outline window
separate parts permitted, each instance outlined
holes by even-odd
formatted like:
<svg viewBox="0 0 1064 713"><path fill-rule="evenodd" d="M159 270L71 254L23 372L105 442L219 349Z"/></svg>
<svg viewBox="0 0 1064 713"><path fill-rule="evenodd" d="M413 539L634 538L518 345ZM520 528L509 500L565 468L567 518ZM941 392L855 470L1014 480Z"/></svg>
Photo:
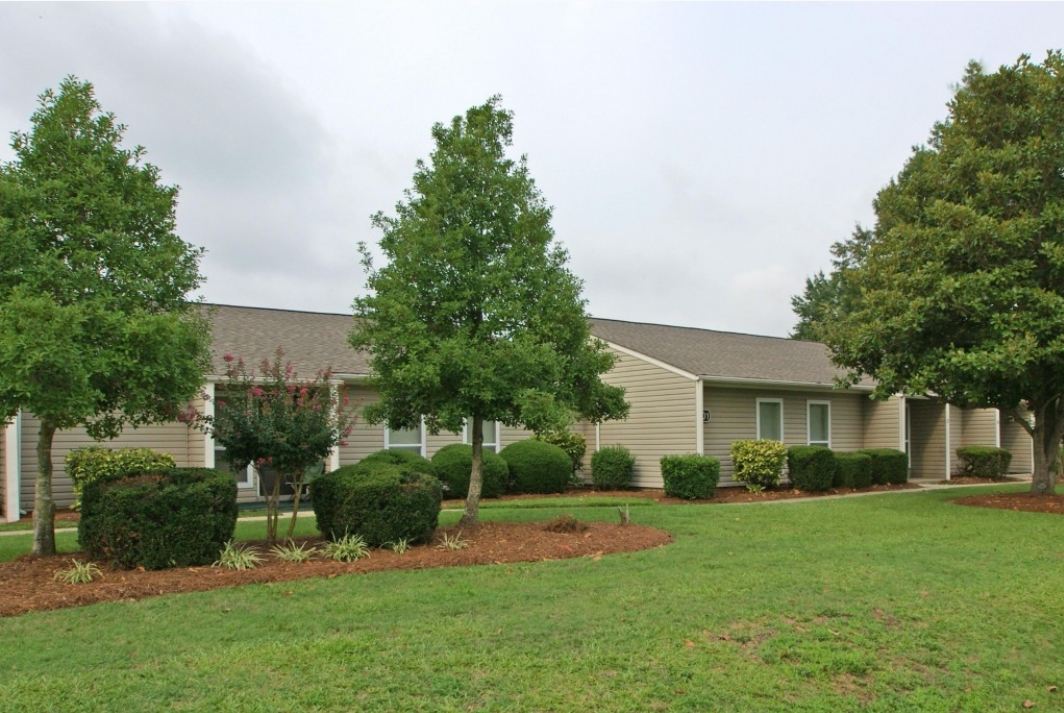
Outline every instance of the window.
<svg viewBox="0 0 1064 713"><path fill-rule="evenodd" d="M496 421L489 421L485 420L482 425L483 439L483 448L498 452L499 448L499 423ZM472 444L471 425L471 421L467 419L463 433L463 443L468 444Z"/></svg>
<svg viewBox="0 0 1064 713"><path fill-rule="evenodd" d="M758 398L757 403L757 438L783 442L783 401L779 399L764 399Z"/></svg>
<svg viewBox="0 0 1064 713"><path fill-rule="evenodd" d="M424 456L424 427L423 423L414 428L404 429L391 429L385 426L385 449L408 450Z"/></svg>
<svg viewBox="0 0 1064 713"><path fill-rule="evenodd" d="M213 442L215 468L224 472L231 472L239 488L249 488L254 487L254 469L250 464L243 468L237 468L230 464L225 447ZM228 400L240 398L239 394L235 395L220 388L216 388L214 392L214 399L213 406L216 411L226 407Z"/></svg>
<svg viewBox="0 0 1064 713"><path fill-rule="evenodd" d="M807 441L809 445L830 447L830 401L808 401L807 406L808 437Z"/></svg>

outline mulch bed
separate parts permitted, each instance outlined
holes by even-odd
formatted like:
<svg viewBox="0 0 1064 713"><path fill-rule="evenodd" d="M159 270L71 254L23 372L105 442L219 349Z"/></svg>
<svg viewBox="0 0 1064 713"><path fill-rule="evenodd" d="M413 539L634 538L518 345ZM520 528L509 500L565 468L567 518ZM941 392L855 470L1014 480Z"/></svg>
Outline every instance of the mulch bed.
<svg viewBox="0 0 1064 713"><path fill-rule="evenodd" d="M370 557L351 563L317 560L301 563L286 563L269 555L264 542L254 543L264 558L255 570L237 571L210 566L157 571L103 569L103 576L90 583L64 584L54 580L55 572L71 567L71 556L37 557L26 555L0 565L0 617L118 600L137 600L149 596L210 590L253 583L276 582L388 570L412 569L553 560L635 551L661 546L674 540L668 533L645 526L596 522L586 523L586 529L570 533L548 532L544 523L504 523L492 522L470 527L441 528L436 535L460 533L469 546L458 550L443 550L433 544L413 547L401 556L387 550L373 550ZM304 538L296 542L321 543L318 538Z"/></svg>
<svg viewBox="0 0 1064 713"><path fill-rule="evenodd" d="M1016 493L994 494L969 496L953 500L957 504L978 507L1064 515L1064 495L1036 495L1029 492Z"/></svg>

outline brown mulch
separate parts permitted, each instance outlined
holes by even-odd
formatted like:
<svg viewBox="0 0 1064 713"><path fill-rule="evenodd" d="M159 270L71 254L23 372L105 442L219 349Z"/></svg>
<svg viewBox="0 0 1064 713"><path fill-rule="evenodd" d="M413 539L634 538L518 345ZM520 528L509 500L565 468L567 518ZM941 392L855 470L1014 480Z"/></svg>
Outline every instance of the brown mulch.
<svg viewBox="0 0 1064 713"><path fill-rule="evenodd" d="M1027 492L1009 493L969 496L953 500L957 504L978 507L1064 515L1064 495L1038 495Z"/></svg>
<svg viewBox="0 0 1064 713"><path fill-rule="evenodd" d="M464 549L445 551L434 544L411 547L405 554L397 555L389 550L373 550L368 558L351 563L317 560L301 563L282 562L268 553L264 542L254 543L264 558L255 570L237 571L208 566L157 571L103 569L103 576L90 583L66 584L54 580L56 571L71 568L71 556L37 557L26 555L8 563L0 564L0 617L119 600L137 600L149 596L210 590L253 583L276 582L388 570L411 569L554 560L579 557L597 558L607 554L635 551L661 546L674 540L668 533L645 526L590 522L585 530L569 533L548 532L544 523L493 523L468 527L441 528L436 535L459 533L469 545ZM303 538L296 541L320 544L319 538Z"/></svg>

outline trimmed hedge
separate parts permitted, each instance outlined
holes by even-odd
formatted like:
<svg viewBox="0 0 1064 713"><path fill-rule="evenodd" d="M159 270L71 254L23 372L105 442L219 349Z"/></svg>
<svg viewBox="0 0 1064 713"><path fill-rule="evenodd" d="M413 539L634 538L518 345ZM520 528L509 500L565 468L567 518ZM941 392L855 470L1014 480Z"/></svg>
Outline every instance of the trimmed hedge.
<svg viewBox="0 0 1064 713"><path fill-rule="evenodd" d="M635 458L625 446L616 445L602 448L594 453L591 460L592 478L593 486L599 490L622 490L630 488L634 472Z"/></svg>
<svg viewBox="0 0 1064 713"><path fill-rule="evenodd" d="M98 446L89 446L71 450L65 458L66 472L73 484L76 497L71 509L80 510L83 489L86 483L108 476L118 476L150 470L175 468L176 464L174 457L170 454L155 451L149 448L133 448L111 449Z"/></svg>
<svg viewBox="0 0 1064 713"><path fill-rule="evenodd" d="M832 486L835 475L835 455L831 449L823 446L797 445L788 448L787 457L790 482L793 488L807 492L818 492L827 491Z"/></svg>
<svg viewBox="0 0 1064 713"><path fill-rule="evenodd" d="M442 448L434 454L431 462L436 471L436 475L442 482L447 499L462 499L467 498L472 468L472 446L467 444L452 444ZM506 461L497 454L487 449L482 449L483 470L482 477L481 498L496 498L507 492L510 479L510 471Z"/></svg>
<svg viewBox="0 0 1064 713"><path fill-rule="evenodd" d="M872 457L866 453L835 453L835 475L834 486L858 489L870 487L872 481Z"/></svg>
<svg viewBox="0 0 1064 713"><path fill-rule="evenodd" d="M583 458L586 452L586 438L581 434L565 431L564 432L535 434L533 440L542 441L560 447L570 457L572 464L572 472L574 476L582 467Z"/></svg>
<svg viewBox="0 0 1064 713"><path fill-rule="evenodd" d="M1011 452L1002 448L983 446L968 446L957 449L956 453L962 462L963 471L966 476L997 479L1002 479L1007 474L1012 457Z"/></svg>
<svg viewBox="0 0 1064 713"><path fill-rule="evenodd" d="M78 526L79 543L88 556L128 569L140 567L150 570L211 564L234 532L237 519L237 487L231 473L205 468L151 469L139 474L118 474L85 483L81 515Z"/></svg>
<svg viewBox="0 0 1064 713"><path fill-rule="evenodd" d="M412 472L420 472L438 478L437 468L430 460L413 451L400 449L384 449L375 452L362 459L359 463L374 462L382 462L394 465L399 465Z"/></svg>
<svg viewBox="0 0 1064 713"><path fill-rule="evenodd" d="M736 441L731 444L730 451L734 467L734 475L735 479L746 484L748 488L754 490L778 485L787 456L787 448L782 442L761 438L760 440L744 440Z"/></svg>
<svg viewBox="0 0 1064 713"><path fill-rule="evenodd" d="M499 454L509 467L510 479L509 491L515 493L562 493L567 489L572 472L572 461L562 448L539 440L528 439L507 445Z"/></svg>
<svg viewBox="0 0 1064 713"><path fill-rule="evenodd" d="M720 476L720 462L717 458L692 454L664 456L659 460L664 483L664 491L667 496L691 500L713 498Z"/></svg>
<svg viewBox="0 0 1064 713"><path fill-rule="evenodd" d="M335 540L350 534L362 536L368 545L376 547L406 539L410 544L430 541L437 526L442 499L441 481L432 476L379 460L360 463L340 468L320 476L310 483L311 499L319 531L328 539Z"/></svg>
<svg viewBox="0 0 1064 713"><path fill-rule="evenodd" d="M909 469L907 453L899 450L890 448L872 448L863 449L857 452L868 454L872 459L872 484L880 485L887 484L901 484L907 482Z"/></svg>

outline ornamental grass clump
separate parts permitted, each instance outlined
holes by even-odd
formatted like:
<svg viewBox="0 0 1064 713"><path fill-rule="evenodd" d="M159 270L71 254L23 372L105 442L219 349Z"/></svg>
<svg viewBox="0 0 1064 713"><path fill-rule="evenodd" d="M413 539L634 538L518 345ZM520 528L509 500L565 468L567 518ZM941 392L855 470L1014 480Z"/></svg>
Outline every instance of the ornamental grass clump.
<svg viewBox="0 0 1064 713"><path fill-rule="evenodd" d="M734 467L734 476L736 480L745 484L748 490L755 492L779 485L787 454L787 448L782 442L760 438L759 440L741 440L731 443L730 452Z"/></svg>
<svg viewBox="0 0 1064 713"><path fill-rule="evenodd" d="M835 455L831 449L823 446L797 445L787 449L787 458L789 477L792 487L798 490L806 492L820 492L827 491L832 486L836 473Z"/></svg>
<svg viewBox="0 0 1064 713"><path fill-rule="evenodd" d="M717 458L693 454L663 456L660 461L665 493L671 497L693 500L698 499L706 499L714 497L720 475L720 462Z"/></svg>

